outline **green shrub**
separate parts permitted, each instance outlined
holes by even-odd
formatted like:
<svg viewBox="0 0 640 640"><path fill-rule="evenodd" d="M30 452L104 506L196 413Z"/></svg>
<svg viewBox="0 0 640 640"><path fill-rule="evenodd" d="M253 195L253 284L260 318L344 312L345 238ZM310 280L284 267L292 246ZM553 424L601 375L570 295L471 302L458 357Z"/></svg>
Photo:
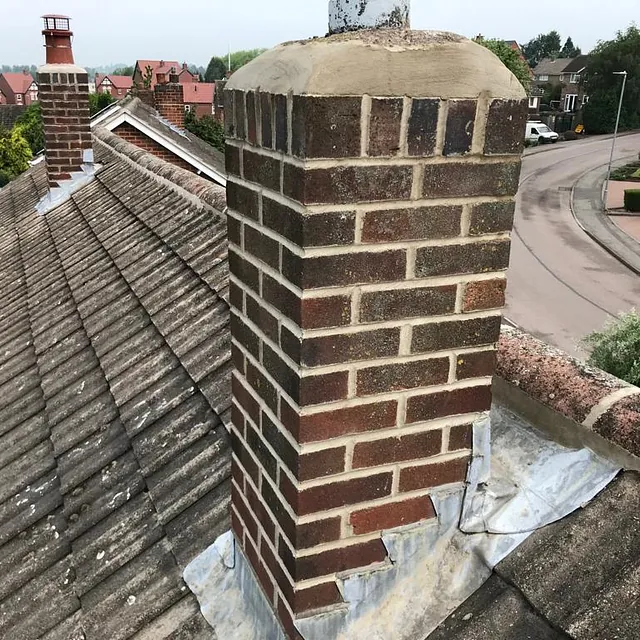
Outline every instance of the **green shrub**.
<svg viewBox="0 0 640 640"><path fill-rule="evenodd" d="M631 384L640 386L640 317L634 309L632 312L620 314L617 319L607 324L602 331L592 333L584 339L584 343L592 351L588 359L588 363L605 371Z"/></svg>
<svg viewBox="0 0 640 640"><path fill-rule="evenodd" d="M627 211L634 212L640 212L640 189L627 189L624 193L624 206Z"/></svg>
<svg viewBox="0 0 640 640"><path fill-rule="evenodd" d="M567 130L563 135L564 140L567 141L572 141L577 140L578 136L574 131L570 130Z"/></svg>
<svg viewBox="0 0 640 640"><path fill-rule="evenodd" d="M634 174L640 170L640 161L635 161L631 163L615 169L611 172L611 179L619 181L626 181L634 178Z"/></svg>

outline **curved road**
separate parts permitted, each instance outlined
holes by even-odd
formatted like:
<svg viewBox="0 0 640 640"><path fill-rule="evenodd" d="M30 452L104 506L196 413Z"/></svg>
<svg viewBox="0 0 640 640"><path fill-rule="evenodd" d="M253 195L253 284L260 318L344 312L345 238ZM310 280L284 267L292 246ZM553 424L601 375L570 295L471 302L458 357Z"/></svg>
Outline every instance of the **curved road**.
<svg viewBox="0 0 640 640"><path fill-rule="evenodd" d="M586 334L602 327L607 319L640 304L640 278L603 249L581 230L571 214L571 187L584 173L608 162L611 145L610 137L569 143L565 143L528 154L524 159L512 243L511 265L508 276L506 317L527 331L577 356L584 356L585 352L579 343ZM640 149L640 134L620 137L615 150L617 159L639 154Z"/></svg>

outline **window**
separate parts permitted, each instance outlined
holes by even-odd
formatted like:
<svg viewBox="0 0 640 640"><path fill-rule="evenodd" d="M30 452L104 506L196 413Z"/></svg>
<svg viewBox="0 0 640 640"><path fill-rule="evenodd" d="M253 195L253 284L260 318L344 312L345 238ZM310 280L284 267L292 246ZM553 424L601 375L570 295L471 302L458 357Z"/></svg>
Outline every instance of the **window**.
<svg viewBox="0 0 640 640"><path fill-rule="evenodd" d="M549 80L549 76L546 74L542 74L537 76L537 80L540 81L544 82Z"/></svg>
<svg viewBox="0 0 640 640"><path fill-rule="evenodd" d="M583 95L582 104L584 105L588 103L589 101L589 96L585 95L584 97Z"/></svg>
<svg viewBox="0 0 640 640"><path fill-rule="evenodd" d="M20 94L16 94L15 99L16 97L16 104L23 104L23 96Z"/></svg>
<svg viewBox="0 0 640 640"><path fill-rule="evenodd" d="M188 104L186 104L185 107L185 112L191 112L192 108L192 106Z"/></svg>
<svg viewBox="0 0 640 640"><path fill-rule="evenodd" d="M573 84L578 84L580 81L580 74L578 73L572 73L570 77L570 83Z"/></svg>
<svg viewBox="0 0 640 640"><path fill-rule="evenodd" d="M212 111L211 109L212 115L215 115L215 105L212 105Z"/></svg>
<svg viewBox="0 0 640 640"><path fill-rule="evenodd" d="M539 98L534 96L535 97L529 97L528 102L529 100L529 108L532 109L536 109L538 106L538 102Z"/></svg>
<svg viewBox="0 0 640 640"><path fill-rule="evenodd" d="M30 93L30 98L32 102L38 101L37 100L37 91L33 91L33 89Z"/></svg>
<svg viewBox="0 0 640 640"><path fill-rule="evenodd" d="M572 112L576 110L578 101L578 94L567 94L564 99L564 112Z"/></svg>

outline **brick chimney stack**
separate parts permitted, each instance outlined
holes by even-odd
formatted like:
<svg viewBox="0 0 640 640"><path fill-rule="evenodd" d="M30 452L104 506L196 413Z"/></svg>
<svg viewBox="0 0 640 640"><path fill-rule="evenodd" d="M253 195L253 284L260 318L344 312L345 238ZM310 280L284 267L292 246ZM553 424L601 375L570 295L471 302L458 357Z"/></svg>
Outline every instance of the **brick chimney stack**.
<svg viewBox="0 0 640 640"><path fill-rule="evenodd" d="M52 188L60 186L60 182L71 178L73 173L82 171L85 165L93 162L90 127L89 96L88 74L85 69L75 65L71 46L72 36L68 17L56 15L43 16L44 22L43 32L46 51L46 64L38 69L39 98L41 106L45 137L46 166L49 184Z"/></svg>
<svg viewBox="0 0 640 640"><path fill-rule="evenodd" d="M184 128L185 109L183 88L179 81L179 77L173 68L166 82L156 84L154 91L155 97L155 107L161 116L176 126L182 129Z"/></svg>
<svg viewBox="0 0 640 640"><path fill-rule="evenodd" d="M331 3L331 30L351 33L280 45L233 74L225 89L226 158L234 372L232 421L233 465L232 523L239 562L252 566L254 581L288 637L350 637L351 614L358 601L344 601L344 574L387 570L393 564L381 534L410 524L426 528L436 523L438 497L462 493L472 446L472 425L489 410L510 248L510 239L527 110L524 88L487 48L451 33L407 31L409 0L341 1ZM385 638L415 638L397 615L399 627ZM331 613L340 633L323 626ZM255 593L244 583L247 607ZM395 607L404 606L400 584ZM353 31L374 25L386 28Z"/></svg>

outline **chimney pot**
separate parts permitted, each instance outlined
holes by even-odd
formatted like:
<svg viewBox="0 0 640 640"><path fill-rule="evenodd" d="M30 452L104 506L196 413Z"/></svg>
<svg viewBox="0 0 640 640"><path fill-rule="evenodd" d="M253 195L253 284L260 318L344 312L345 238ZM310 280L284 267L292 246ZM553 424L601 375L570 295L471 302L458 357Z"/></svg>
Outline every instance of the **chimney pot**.
<svg viewBox="0 0 640 640"><path fill-rule="evenodd" d="M46 56L46 64L74 64L71 41L73 34L70 29L70 18L66 16L56 15L43 15L44 24L44 28L42 32L45 38Z"/></svg>

